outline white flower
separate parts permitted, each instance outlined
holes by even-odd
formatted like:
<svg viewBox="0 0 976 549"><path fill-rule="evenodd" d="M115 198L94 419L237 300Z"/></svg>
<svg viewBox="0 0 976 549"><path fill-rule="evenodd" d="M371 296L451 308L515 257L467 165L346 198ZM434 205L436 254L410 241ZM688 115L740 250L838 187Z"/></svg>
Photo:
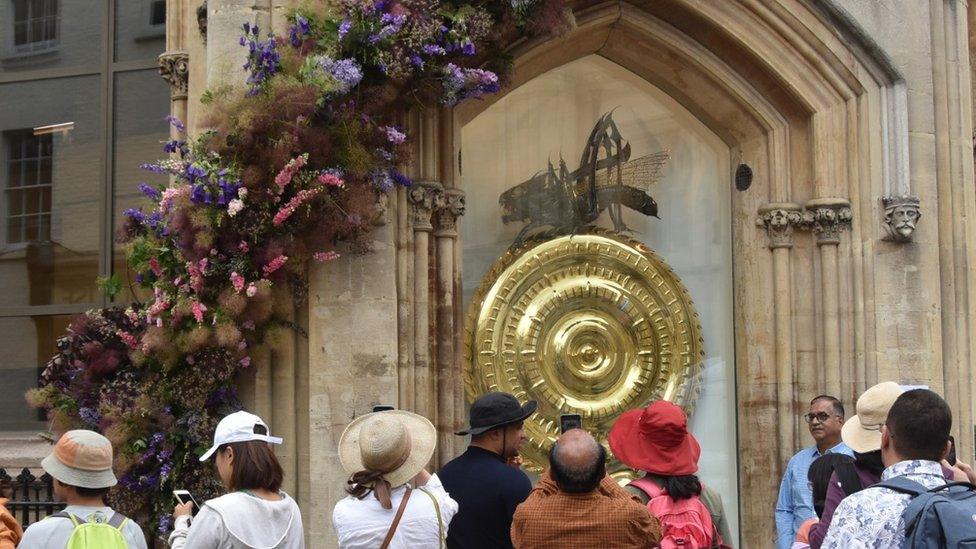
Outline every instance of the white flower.
<svg viewBox="0 0 976 549"><path fill-rule="evenodd" d="M237 193L239 198L244 199L247 195L247 188L243 186L239 188Z"/></svg>
<svg viewBox="0 0 976 549"><path fill-rule="evenodd" d="M238 199L232 199L228 204L228 212L229 216L234 217L238 213L244 208L244 204L242 200Z"/></svg>

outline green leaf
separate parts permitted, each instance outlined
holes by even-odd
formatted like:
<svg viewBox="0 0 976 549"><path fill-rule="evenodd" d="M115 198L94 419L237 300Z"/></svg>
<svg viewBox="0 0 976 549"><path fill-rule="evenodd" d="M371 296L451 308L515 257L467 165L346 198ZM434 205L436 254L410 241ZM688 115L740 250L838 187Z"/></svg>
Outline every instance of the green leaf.
<svg viewBox="0 0 976 549"><path fill-rule="evenodd" d="M122 290L122 280L117 272L110 277L103 277L99 278L97 284L99 289L106 294L109 300L113 300Z"/></svg>

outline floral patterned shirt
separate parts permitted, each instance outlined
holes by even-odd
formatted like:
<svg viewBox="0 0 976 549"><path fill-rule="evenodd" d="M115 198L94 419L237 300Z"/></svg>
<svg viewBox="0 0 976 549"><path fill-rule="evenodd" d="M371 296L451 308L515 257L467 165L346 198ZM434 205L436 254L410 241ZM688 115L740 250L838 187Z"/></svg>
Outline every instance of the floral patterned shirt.
<svg viewBox="0 0 976 549"><path fill-rule="evenodd" d="M868 488L843 499L836 509L822 548L839 549L878 549L900 546L905 536L905 525L902 519L902 514L909 504L911 497L893 490L876 486ZM881 478L882 482L897 476L904 476L929 488L945 485L946 481L941 465L937 462L925 460L911 460L897 463L885 469Z"/></svg>

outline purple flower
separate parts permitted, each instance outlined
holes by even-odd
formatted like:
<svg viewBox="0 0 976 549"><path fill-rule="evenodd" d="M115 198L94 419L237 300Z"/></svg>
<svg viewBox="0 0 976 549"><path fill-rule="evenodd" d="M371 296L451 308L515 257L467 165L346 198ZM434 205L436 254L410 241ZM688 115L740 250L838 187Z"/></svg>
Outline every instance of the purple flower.
<svg viewBox="0 0 976 549"><path fill-rule="evenodd" d="M322 56L318 61L321 68L330 74L338 82L339 93L346 93L359 84L363 77L361 69L354 59L343 59L335 60L329 57Z"/></svg>
<svg viewBox="0 0 976 549"><path fill-rule="evenodd" d="M186 129L184 123L176 117L170 115L165 117L165 120L171 124L178 132L186 134Z"/></svg>
<svg viewBox="0 0 976 549"><path fill-rule="evenodd" d="M442 46L435 44L426 44L421 48L422 52L426 54L431 56L436 55L443 55L447 52L445 50Z"/></svg>
<svg viewBox="0 0 976 549"><path fill-rule="evenodd" d="M445 104L452 105L469 98L476 98L488 93L497 92L499 88L498 77L494 72L481 69L463 69L452 63L448 63L444 68L444 76L443 80L444 94L441 101Z"/></svg>
<svg viewBox="0 0 976 549"><path fill-rule="evenodd" d="M188 179L191 183L195 180L199 178L205 178L207 174L204 169L194 164L189 164L186 169L186 175Z"/></svg>
<svg viewBox="0 0 976 549"><path fill-rule="evenodd" d="M172 527L172 515L162 515L159 519L157 531L160 536L164 536L169 533Z"/></svg>
<svg viewBox="0 0 976 549"><path fill-rule="evenodd" d="M409 57L411 64L417 68L422 69L424 65L424 62L420 56L416 54L410 54Z"/></svg>
<svg viewBox="0 0 976 549"><path fill-rule="evenodd" d="M390 191L394 186L394 182L389 172L385 170L374 170L371 175L371 181L373 185L378 191L386 193Z"/></svg>
<svg viewBox="0 0 976 549"><path fill-rule="evenodd" d="M145 163L140 165L140 168L144 170L159 174L166 174L167 170L165 168L154 162L155 163Z"/></svg>
<svg viewBox="0 0 976 549"><path fill-rule="evenodd" d="M200 203L211 204L213 199L212 193L205 183L199 183L194 185L191 191L190 200L196 203Z"/></svg>
<svg viewBox="0 0 976 549"><path fill-rule="evenodd" d="M300 14L296 16L296 21L303 36L304 35L310 35L310 22Z"/></svg>
<svg viewBox="0 0 976 549"><path fill-rule="evenodd" d="M408 187L412 185L413 181L409 177L395 169L390 169L391 178L393 179L394 183L403 187Z"/></svg>
<svg viewBox="0 0 976 549"><path fill-rule="evenodd" d="M461 47L462 54L469 56L473 56L476 52L474 44L468 40L463 43Z"/></svg>
<svg viewBox="0 0 976 549"><path fill-rule="evenodd" d="M247 95L255 95L261 91L265 82L279 71L280 55L277 49L277 42L273 35L269 35L268 41L259 41L259 28L255 26L248 31L248 27L246 23L244 29L245 35L240 43L248 47L248 58L243 68L250 73L246 81L251 87Z"/></svg>
<svg viewBox="0 0 976 549"><path fill-rule="evenodd" d="M154 187L144 182L138 183L138 189L148 198L152 200L159 200L161 196L160 191Z"/></svg>
<svg viewBox="0 0 976 549"><path fill-rule="evenodd" d="M97 427L101 421L102 417L98 410L88 407L81 407L79 410L79 417L90 426Z"/></svg>
<svg viewBox="0 0 976 549"><path fill-rule="evenodd" d="M163 150L168 153L172 153L179 152L183 155L187 154L188 150L187 146L185 141L179 140L170 140L164 144Z"/></svg>
<svg viewBox="0 0 976 549"><path fill-rule="evenodd" d="M338 37L341 42L344 38L348 33L352 26L352 21L348 19L344 19L340 24L338 28Z"/></svg>
<svg viewBox="0 0 976 549"><path fill-rule="evenodd" d="M140 224L144 224L145 220L145 214L139 209L130 208L123 211L123 215L132 219Z"/></svg>
<svg viewBox="0 0 976 549"><path fill-rule="evenodd" d="M406 135L395 126L387 126L382 128L385 132L388 140L389 141L394 144L402 144L406 139Z"/></svg>
<svg viewBox="0 0 976 549"><path fill-rule="evenodd" d="M377 148L375 151L381 158L387 162L392 161L393 157L392 153L381 148Z"/></svg>

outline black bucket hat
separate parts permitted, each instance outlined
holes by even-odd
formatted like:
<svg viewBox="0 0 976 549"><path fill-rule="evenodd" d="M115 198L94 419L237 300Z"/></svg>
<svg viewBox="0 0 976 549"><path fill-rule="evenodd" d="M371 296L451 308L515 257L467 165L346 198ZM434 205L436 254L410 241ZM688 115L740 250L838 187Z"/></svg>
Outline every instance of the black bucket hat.
<svg viewBox="0 0 976 549"><path fill-rule="evenodd" d="M537 401L531 400L522 405L512 394L501 392L490 392L475 400L471 406L469 415L470 427L455 434L462 436L467 435L477 435L500 426L524 420L534 413L537 407Z"/></svg>

